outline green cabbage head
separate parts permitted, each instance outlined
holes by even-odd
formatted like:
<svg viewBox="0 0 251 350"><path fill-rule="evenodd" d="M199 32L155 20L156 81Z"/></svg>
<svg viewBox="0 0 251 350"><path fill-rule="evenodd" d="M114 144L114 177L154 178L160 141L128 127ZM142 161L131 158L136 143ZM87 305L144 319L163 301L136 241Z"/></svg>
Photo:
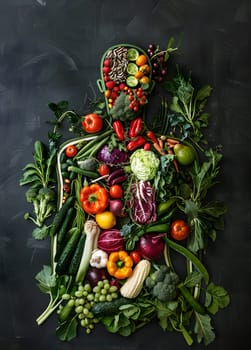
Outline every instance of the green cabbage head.
<svg viewBox="0 0 251 350"><path fill-rule="evenodd" d="M137 179L146 181L151 180L154 178L158 170L159 164L160 163L159 159L155 154L154 152L150 151L151 150L146 151L143 149L138 149L131 155L130 159L130 163L132 172L136 175Z"/></svg>

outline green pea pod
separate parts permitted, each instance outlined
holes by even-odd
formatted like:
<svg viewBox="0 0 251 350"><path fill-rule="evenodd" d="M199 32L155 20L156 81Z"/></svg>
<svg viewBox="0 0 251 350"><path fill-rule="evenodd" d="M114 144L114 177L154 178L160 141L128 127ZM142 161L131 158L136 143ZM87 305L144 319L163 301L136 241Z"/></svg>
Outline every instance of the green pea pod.
<svg viewBox="0 0 251 350"><path fill-rule="evenodd" d="M165 202L160 203L157 208L157 212L158 216L168 213L172 205L175 203L176 199L175 198L171 198Z"/></svg>
<svg viewBox="0 0 251 350"><path fill-rule="evenodd" d="M187 249L179 244L176 243L166 237L164 237L164 239L167 245L171 248L184 256L191 261L196 268L201 274L204 278L205 281L208 285L209 279L209 275L207 270L200 260L191 252Z"/></svg>
<svg viewBox="0 0 251 350"><path fill-rule="evenodd" d="M199 303L185 286L182 283L177 286L186 300L194 310L200 314L205 315L206 313L205 308Z"/></svg>

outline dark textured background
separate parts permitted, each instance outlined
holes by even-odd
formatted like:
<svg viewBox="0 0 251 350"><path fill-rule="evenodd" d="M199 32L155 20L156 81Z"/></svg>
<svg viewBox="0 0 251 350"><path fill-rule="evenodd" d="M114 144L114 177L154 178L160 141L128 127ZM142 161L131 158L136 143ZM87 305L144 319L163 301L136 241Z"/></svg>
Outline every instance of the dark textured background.
<svg viewBox="0 0 251 350"><path fill-rule="evenodd" d="M156 324L148 326L129 339L105 333L102 329L90 336L81 335L78 339L68 344L58 342L54 335L55 320L51 318L43 327L36 327L35 320L47 302L47 297L41 294L35 285L34 276L49 259L49 245L45 242L35 242L31 238L32 225L23 220L23 214L29 207L24 198L24 189L18 186L21 170L26 163L32 160L32 147L36 139L46 140L48 128L46 121L52 117L47 107L48 102L67 99L72 107L80 112L85 111L88 98L94 98L98 90L95 82L99 77L100 58L105 50L112 45L124 42L146 47L151 42L158 43L164 48L171 35L178 39L183 32L183 46L175 60L191 70L197 82L202 85L208 83L213 86L213 94L207 109L212 115L208 136L212 144L222 144L224 155L221 177L222 184L217 187L216 196L227 202L228 208L225 231L219 235L217 242L207 253L207 263L214 283L224 285L231 294L233 304L214 318L217 340L207 348L214 350L250 349L251 313L250 301L251 285L250 279L251 253L250 151L251 131L250 101L251 77L250 28L251 0L129 0L125 1L73 0L0 0L0 133L1 145L0 168L0 197L1 203L0 226L0 350L60 350L99 349L108 350L188 349L182 338L177 334L164 334ZM193 349L203 349L203 345L195 345Z"/></svg>

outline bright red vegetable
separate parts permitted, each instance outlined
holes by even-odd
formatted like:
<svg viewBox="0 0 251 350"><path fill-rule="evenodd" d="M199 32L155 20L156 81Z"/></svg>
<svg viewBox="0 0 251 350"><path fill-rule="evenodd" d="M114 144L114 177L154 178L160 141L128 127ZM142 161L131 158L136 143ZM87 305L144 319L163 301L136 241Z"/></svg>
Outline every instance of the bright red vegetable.
<svg viewBox="0 0 251 350"><path fill-rule="evenodd" d="M154 133L155 132L149 131L147 131L147 136L149 139L153 141L153 143L157 143L158 145L158 141Z"/></svg>
<svg viewBox="0 0 251 350"><path fill-rule="evenodd" d="M93 113L86 115L83 117L82 124L84 130L88 133L95 133L100 131L103 127L103 120L100 116L100 115Z"/></svg>
<svg viewBox="0 0 251 350"><path fill-rule="evenodd" d="M114 185L112 185L109 190L109 193L112 198L117 198L115 199L122 198L123 194L123 190L121 186L122 185L116 184Z"/></svg>
<svg viewBox="0 0 251 350"><path fill-rule="evenodd" d="M171 229L170 233L173 239L178 240L178 241L183 240L187 238L190 232L190 228L186 221L185 221L181 219L176 219L178 220L173 221L171 225Z"/></svg>
<svg viewBox="0 0 251 350"><path fill-rule="evenodd" d="M138 136L137 136L127 144L127 149L128 151L132 151L139 147L143 146L144 145L146 141L144 137L140 135Z"/></svg>
<svg viewBox="0 0 251 350"><path fill-rule="evenodd" d="M128 134L129 137L131 138L135 137L141 132L142 128L142 124L143 122L141 117L137 117L139 118L136 118L130 122L130 126Z"/></svg>
<svg viewBox="0 0 251 350"><path fill-rule="evenodd" d="M71 158L75 156L76 155L78 150L77 151L77 147L74 145L70 145L66 148L65 152L66 156Z"/></svg>
<svg viewBox="0 0 251 350"><path fill-rule="evenodd" d="M116 135L120 141L123 141L125 137L124 128L123 123L119 120L117 120L112 123L112 125L114 130L116 134Z"/></svg>
<svg viewBox="0 0 251 350"><path fill-rule="evenodd" d="M132 259L134 264L136 265L141 259L141 257L138 251L134 250L135 251L130 252L130 256Z"/></svg>
<svg viewBox="0 0 251 350"><path fill-rule="evenodd" d="M101 163L98 168L98 172L101 176L108 175L109 175L110 171L110 169L108 165L104 164Z"/></svg>

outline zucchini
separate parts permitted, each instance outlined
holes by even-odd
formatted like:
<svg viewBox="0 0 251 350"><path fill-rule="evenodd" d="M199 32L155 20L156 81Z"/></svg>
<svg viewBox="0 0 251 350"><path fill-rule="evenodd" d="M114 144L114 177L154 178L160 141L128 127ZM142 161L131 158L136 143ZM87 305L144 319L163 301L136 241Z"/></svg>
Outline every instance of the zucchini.
<svg viewBox="0 0 251 350"><path fill-rule="evenodd" d="M117 314L119 311L119 307L123 305L129 304L132 302L131 301L123 297L122 297L110 302L99 302L94 305L93 306L91 310L94 316L99 317L100 317Z"/></svg>
<svg viewBox="0 0 251 350"><path fill-rule="evenodd" d="M73 205L75 201L75 197L74 196L70 196L63 205L60 209L56 214L52 223L50 230L50 235L53 237L57 232L60 226L63 221L66 214L69 208Z"/></svg>
<svg viewBox="0 0 251 350"><path fill-rule="evenodd" d="M79 240L73 256L71 260L70 265L68 271L69 274L75 276L78 270L81 259L83 253L86 237L86 236L83 232Z"/></svg>
<svg viewBox="0 0 251 350"><path fill-rule="evenodd" d="M81 233L80 229L76 228L75 229L73 233L63 250L62 253L58 259L58 261L56 267L56 273L59 275L65 274L67 270L67 266L71 257L74 253L76 247L78 243L79 238Z"/></svg>
<svg viewBox="0 0 251 350"><path fill-rule="evenodd" d="M71 223L73 216L75 212L75 209L72 207L71 206L66 214L65 219L64 219L62 224L57 235L57 241L59 244L62 243L66 233L68 231L70 223Z"/></svg>

